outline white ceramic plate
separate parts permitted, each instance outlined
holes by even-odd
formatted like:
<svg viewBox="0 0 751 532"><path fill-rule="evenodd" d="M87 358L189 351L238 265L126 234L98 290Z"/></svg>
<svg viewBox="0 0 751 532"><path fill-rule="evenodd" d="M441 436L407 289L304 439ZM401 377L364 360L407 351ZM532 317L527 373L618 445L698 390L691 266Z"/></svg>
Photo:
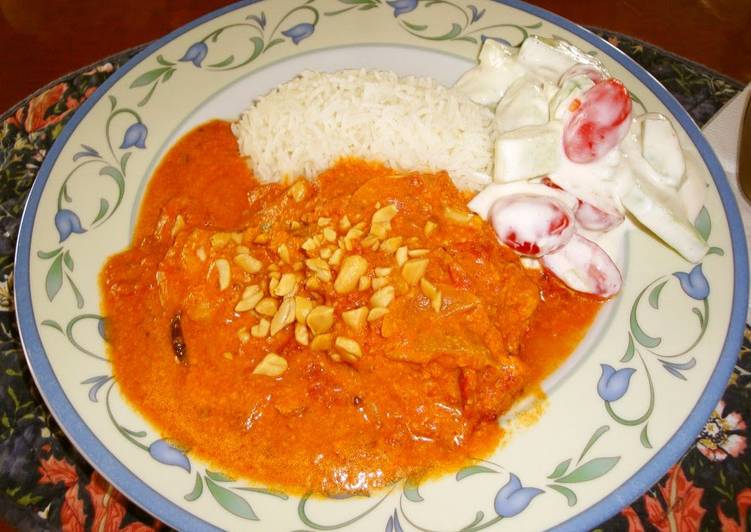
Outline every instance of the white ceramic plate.
<svg viewBox="0 0 751 532"><path fill-rule="evenodd" d="M721 168L695 124L664 88L623 54L588 32L552 14L519 2L383 0L293 0L236 4L206 16L156 42L115 73L75 115L46 158L31 193L21 227L16 266L16 301L23 344L38 386L59 423L89 461L125 494L166 523L181 529L294 529L439 530L495 528L507 530L593 527L638 496L671 466L691 443L722 393L740 345L748 291L745 243L737 211ZM550 398L538 422L513 429L513 436L487 460L419 486L400 484L369 498L330 499L288 497L211 471L201 461L174 448L123 402L105 355L97 276L107 257L127 247L144 188L156 163L182 133L210 118L233 119L250 100L305 69L333 70L356 67L391 69L400 74L427 75L449 85L473 63L483 37L502 38L516 45L528 34L560 37L597 56L634 94L637 108L671 115L685 145L695 151L705 170L709 195L696 224L713 249L696 268L647 234L631 233L624 247L625 287L605 309L579 351L545 384Z"/></svg>

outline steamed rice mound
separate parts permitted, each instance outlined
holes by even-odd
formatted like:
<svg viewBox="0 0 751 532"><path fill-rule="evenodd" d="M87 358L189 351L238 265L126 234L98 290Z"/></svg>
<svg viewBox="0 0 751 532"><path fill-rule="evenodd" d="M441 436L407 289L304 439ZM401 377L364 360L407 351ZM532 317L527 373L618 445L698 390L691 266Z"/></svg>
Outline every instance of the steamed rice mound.
<svg viewBox="0 0 751 532"><path fill-rule="evenodd" d="M280 182L302 176L312 179L343 157L356 157L380 162L398 170L447 171L459 188L478 190L491 181L493 140L492 113L460 94L439 84L430 78L399 77L393 72L346 70L333 73L307 71L255 101L232 126L242 155L248 157L255 175L261 182Z"/></svg>

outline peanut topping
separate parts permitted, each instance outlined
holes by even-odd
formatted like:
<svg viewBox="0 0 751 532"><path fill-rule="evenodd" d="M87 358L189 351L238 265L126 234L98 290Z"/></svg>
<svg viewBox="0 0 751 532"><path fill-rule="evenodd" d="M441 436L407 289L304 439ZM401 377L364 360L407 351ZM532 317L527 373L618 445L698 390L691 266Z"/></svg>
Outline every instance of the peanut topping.
<svg viewBox="0 0 751 532"><path fill-rule="evenodd" d="M394 299L394 286L386 286L379 289L371 296L370 300L372 307L380 307L387 308Z"/></svg>
<svg viewBox="0 0 751 532"><path fill-rule="evenodd" d="M277 377L283 374L287 369L288 365L286 359L274 353L269 353L264 358L256 367L253 371L253 374L258 375L262 375L272 377Z"/></svg>
<svg viewBox="0 0 751 532"><path fill-rule="evenodd" d="M352 362L359 360L363 355L361 348L357 341L346 337L340 336L335 339L335 345L343 357Z"/></svg>
<svg viewBox="0 0 751 532"><path fill-rule="evenodd" d="M434 222L430 220L428 221L427 221L424 227L424 232L425 236L429 236L437 229L438 225Z"/></svg>
<svg viewBox="0 0 751 532"><path fill-rule="evenodd" d="M384 316L389 312L388 309L381 307L377 307L370 310L367 317L367 321L370 322L376 321Z"/></svg>
<svg viewBox="0 0 751 532"><path fill-rule="evenodd" d="M298 323L305 324L307 316L313 308L313 302L309 298L300 296L295 296L295 318Z"/></svg>
<svg viewBox="0 0 751 532"><path fill-rule="evenodd" d="M282 302L278 310L274 315L271 321L270 328L270 333L272 337L285 327L295 321L295 302L293 297L286 297Z"/></svg>
<svg viewBox="0 0 751 532"><path fill-rule="evenodd" d="M235 264L236 264L245 271L252 274L259 272L262 268L263 264L258 260L248 254L242 253L235 256L234 259Z"/></svg>
<svg viewBox="0 0 751 532"><path fill-rule="evenodd" d="M395 217L398 212L398 210L396 206L392 204L389 204L377 210L373 215L371 220L372 224L384 223L388 223Z"/></svg>
<svg viewBox="0 0 751 532"><path fill-rule="evenodd" d="M326 351L331 349L333 341L333 334L329 333L325 334L321 334L314 337L310 344L311 350L316 351Z"/></svg>
<svg viewBox="0 0 751 532"><path fill-rule="evenodd" d="M416 286L420 280L424 275L428 265L429 259L425 258L418 259L411 259L405 262L401 271L403 278L412 286Z"/></svg>
<svg viewBox="0 0 751 532"><path fill-rule="evenodd" d="M267 336L269 332L270 327L270 323L267 319L263 318L256 325L252 326L250 332L253 337L259 338L263 338Z"/></svg>
<svg viewBox="0 0 751 532"><path fill-rule="evenodd" d="M343 260L342 265L334 284L335 291L340 294L348 293L354 291L358 284L360 277L367 271L368 263L361 255L352 255L347 257Z"/></svg>
<svg viewBox="0 0 751 532"><path fill-rule="evenodd" d="M308 329L305 324L301 323L295 323L295 339L300 345L307 346L309 343L309 334Z"/></svg>
<svg viewBox="0 0 751 532"><path fill-rule="evenodd" d="M334 309L331 307L323 305L316 307L309 312L306 319L307 324L313 334L318 335L327 332L333 326L334 320Z"/></svg>
<svg viewBox="0 0 751 532"><path fill-rule="evenodd" d="M281 297L283 297L294 293L297 287L298 281L297 276L293 273L286 273L281 276L276 287L273 292L274 295Z"/></svg>
<svg viewBox="0 0 751 532"><path fill-rule="evenodd" d="M367 321L368 311L367 307L360 307L355 309L349 310L342 313L342 319L349 327L356 331L362 330L366 324Z"/></svg>
<svg viewBox="0 0 751 532"><path fill-rule="evenodd" d="M229 243L230 239L230 234L225 232L217 232L210 237L210 241L212 248L219 249L225 247Z"/></svg>
<svg viewBox="0 0 751 532"><path fill-rule="evenodd" d="M397 249L395 258L398 265L400 268L407 261L408 255L408 250L407 246L402 246Z"/></svg>
<svg viewBox="0 0 751 532"><path fill-rule="evenodd" d="M306 266L312 271L313 271L320 280L326 282L330 282L332 279L332 275L328 265L323 259L319 258L315 258L311 259L307 259L305 262Z"/></svg>
<svg viewBox="0 0 751 532"><path fill-rule="evenodd" d="M222 291L229 287L231 276L230 263L225 259L222 258L215 260L213 264L218 273L219 289Z"/></svg>
<svg viewBox="0 0 751 532"><path fill-rule="evenodd" d="M403 239L401 236L394 236L396 237L391 237L383 241L380 245L380 250L387 254L395 253L402 243Z"/></svg>
<svg viewBox="0 0 751 532"><path fill-rule="evenodd" d="M370 277L366 276L361 276L358 282L358 290L361 291L367 290L371 285L371 281Z"/></svg>
<svg viewBox="0 0 751 532"><path fill-rule="evenodd" d="M256 312L265 316L272 317L276 313L277 309L277 303L275 299L270 297L265 297L259 301L259 302L255 307Z"/></svg>
<svg viewBox="0 0 751 532"><path fill-rule="evenodd" d="M420 287L422 292L431 302L431 306L436 312L440 311L442 303L442 295L440 291L431 283L427 279L423 278L420 281Z"/></svg>
<svg viewBox="0 0 751 532"><path fill-rule="evenodd" d="M295 202L300 203L305 197L307 190L306 184L304 180L299 180L292 185L291 185L287 191L287 194L292 197Z"/></svg>

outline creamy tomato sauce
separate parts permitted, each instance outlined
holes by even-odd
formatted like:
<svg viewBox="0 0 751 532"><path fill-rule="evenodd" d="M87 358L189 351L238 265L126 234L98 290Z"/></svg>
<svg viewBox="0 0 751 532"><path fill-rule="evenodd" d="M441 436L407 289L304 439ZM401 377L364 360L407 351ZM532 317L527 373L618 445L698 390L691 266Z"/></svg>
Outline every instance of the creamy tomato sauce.
<svg viewBox="0 0 751 532"><path fill-rule="evenodd" d="M258 185L240 156L228 123L214 120L188 133L169 151L150 181L131 248L111 258L100 275L108 337L116 378L126 398L168 438L223 471L294 492L365 493L403 478L455 467L492 452L503 436L496 419L522 394L534 391L541 379L555 369L583 337L601 302L571 291L543 273L522 268L515 254L498 242L491 228L467 210L466 200L445 173L397 175L384 166L346 159L310 183Z"/></svg>

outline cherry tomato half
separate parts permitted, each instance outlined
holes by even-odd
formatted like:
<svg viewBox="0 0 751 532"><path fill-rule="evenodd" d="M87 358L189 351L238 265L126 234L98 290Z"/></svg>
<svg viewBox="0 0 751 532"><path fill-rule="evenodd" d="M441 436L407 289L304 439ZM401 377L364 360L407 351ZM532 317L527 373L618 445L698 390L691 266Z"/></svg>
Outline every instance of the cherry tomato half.
<svg viewBox="0 0 751 532"><path fill-rule="evenodd" d="M489 219L500 241L507 245L519 254L532 257L540 257L563 247L571 238L575 231L574 213L564 204L555 198L528 194L515 194L500 198L491 206Z"/></svg>
<svg viewBox="0 0 751 532"><path fill-rule="evenodd" d="M578 163L587 163L598 159L606 154L624 138L630 126L630 118L632 106L631 99L625 87L620 81L611 78L599 81L593 87L583 94L581 105L572 113L563 130L563 146L566 156L572 161Z"/></svg>

